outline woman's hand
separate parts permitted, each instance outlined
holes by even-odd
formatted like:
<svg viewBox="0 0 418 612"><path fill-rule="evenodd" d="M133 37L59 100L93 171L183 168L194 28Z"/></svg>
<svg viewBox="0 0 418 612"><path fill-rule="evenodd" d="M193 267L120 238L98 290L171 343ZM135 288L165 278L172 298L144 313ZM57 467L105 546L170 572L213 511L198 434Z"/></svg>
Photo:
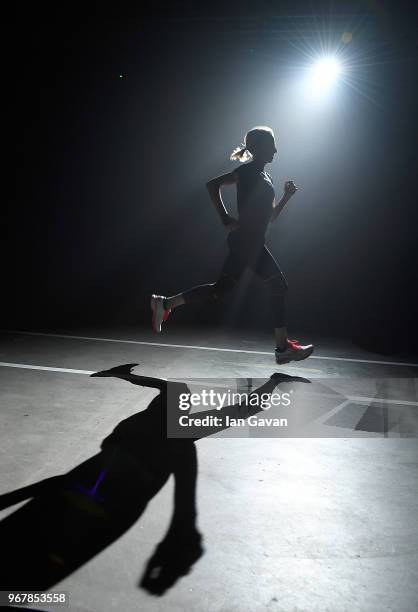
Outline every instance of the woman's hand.
<svg viewBox="0 0 418 612"><path fill-rule="evenodd" d="M238 227L238 220L233 217L232 218L229 214L224 218L223 223L223 225L229 230L227 231L232 231Z"/></svg>
<svg viewBox="0 0 418 612"><path fill-rule="evenodd" d="M294 180L290 180L285 182L284 191L285 195L289 198L295 194L298 188L296 186L293 181Z"/></svg>

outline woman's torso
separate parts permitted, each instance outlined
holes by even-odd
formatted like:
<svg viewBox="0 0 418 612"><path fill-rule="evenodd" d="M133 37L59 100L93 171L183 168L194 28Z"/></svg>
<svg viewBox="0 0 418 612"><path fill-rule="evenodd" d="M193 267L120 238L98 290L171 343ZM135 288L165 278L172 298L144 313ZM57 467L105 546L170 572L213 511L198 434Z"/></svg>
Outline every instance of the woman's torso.
<svg viewBox="0 0 418 612"><path fill-rule="evenodd" d="M237 232L242 236L246 236L248 240L263 241L271 215L273 202L275 195L274 187L270 175L256 167L254 161L240 166L236 169L238 173L237 192L237 204L239 219L238 218L239 226L233 233Z"/></svg>

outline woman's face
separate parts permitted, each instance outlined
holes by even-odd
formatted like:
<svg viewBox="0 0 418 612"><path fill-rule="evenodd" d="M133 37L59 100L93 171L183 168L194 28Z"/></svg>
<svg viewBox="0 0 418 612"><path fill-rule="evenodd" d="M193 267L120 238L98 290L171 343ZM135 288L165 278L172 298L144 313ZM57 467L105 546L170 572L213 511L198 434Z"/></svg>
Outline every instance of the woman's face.
<svg viewBox="0 0 418 612"><path fill-rule="evenodd" d="M277 152L277 149L275 143L274 137L268 136L259 141L259 143L256 151L254 157L261 161L265 163L269 163L273 161L274 156Z"/></svg>

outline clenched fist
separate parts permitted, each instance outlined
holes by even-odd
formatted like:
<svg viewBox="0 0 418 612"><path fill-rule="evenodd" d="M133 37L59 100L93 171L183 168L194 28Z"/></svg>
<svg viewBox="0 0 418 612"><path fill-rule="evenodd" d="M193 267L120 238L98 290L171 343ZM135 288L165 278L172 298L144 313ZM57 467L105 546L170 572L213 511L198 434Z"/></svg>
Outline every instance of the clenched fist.
<svg viewBox="0 0 418 612"><path fill-rule="evenodd" d="M289 197L295 194L298 188L296 186L293 181L294 180L290 180L285 182L284 193Z"/></svg>

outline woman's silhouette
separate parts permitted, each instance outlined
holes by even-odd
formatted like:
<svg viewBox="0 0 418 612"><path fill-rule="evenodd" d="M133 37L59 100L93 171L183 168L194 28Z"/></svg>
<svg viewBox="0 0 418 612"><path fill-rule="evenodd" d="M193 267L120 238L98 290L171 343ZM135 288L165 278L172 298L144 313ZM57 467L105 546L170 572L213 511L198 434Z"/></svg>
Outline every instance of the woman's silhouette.
<svg viewBox="0 0 418 612"><path fill-rule="evenodd" d="M216 283L196 286L173 296L167 297L153 294L151 298L152 324L154 331L161 332L161 326L167 319L173 309L186 303L204 301L208 299L219 299L236 285L246 267L250 267L265 283L269 290L271 308L275 329L275 354L276 362L281 364L304 359L311 355L314 348L312 344L301 346L298 342L287 337L285 318L285 295L288 287L286 279L265 243L265 233L269 222L275 221L289 199L296 193L297 188L292 180L287 181L281 198L277 204L271 175L264 171L265 164L271 163L277 150L273 130L266 126L257 126L246 133L243 145L234 150L230 160L251 161L236 168L231 172L212 179L207 184L210 196L223 225L230 231L228 238L229 252L225 261L219 278ZM221 185L237 184L237 204L239 216L239 221L229 215L223 203L220 193Z"/></svg>
<svg viewBox="0 0 418 612"><path fill-rule="evenodd" d="M197 529L195 495L197 472L197 457L194 439L168 439L165 433L166 416L164 411L167 382L157 378L135 375L131 371L135 364L127 364L92 375L116 377L141 386L153 387L161 391L146 409L123 420L101 444L101 451L62 476L56 476L0 496L0 510L32 497L32 501L5 518L0 524L0 535L2 558L1 589L45 590L60 581L120 537L141 515L149 502L164 485L172 473L175 481L173 514L169 528L149 561L141 580L141 586L153 594L161 594L181 576L187 573L195 562L203 553L201 535ZM189 389L185 384L175 383L171 392L185 392Z"/></svg>
<svg viewBox="0 0 418 612"><path fill-rule="evenodd" d="M187 573L203 553L201 537L196 525L196 498L197 458L195 440L222 430L225 426L215 427L197 431L193 438L171 438L167 436L168 412L175 408L176 397L189 392L189 387L184 383L133 374L131 370L135 364L128 364L91 375L121 378L135 385L152 387L160 391L146 409L121 421L101 445L101 451L65 474L47 479L0 496L0 510L30 498L34 498L0 522L0 533L2 569L0 581L0 590L45 590L62 580L125 533L142 514L148 503L164 485L172 473L175 481L173 515L167 531L145 568L140 585L151 593L161 594L181 576ZM281 374L275 374L252 393L260 396L271 393L280 382L310 381ZM241 405L223 407L221 411L213 409L198 414L203 417L207 414L246 416L261 411L259 403L243 413Z"/></svg>

